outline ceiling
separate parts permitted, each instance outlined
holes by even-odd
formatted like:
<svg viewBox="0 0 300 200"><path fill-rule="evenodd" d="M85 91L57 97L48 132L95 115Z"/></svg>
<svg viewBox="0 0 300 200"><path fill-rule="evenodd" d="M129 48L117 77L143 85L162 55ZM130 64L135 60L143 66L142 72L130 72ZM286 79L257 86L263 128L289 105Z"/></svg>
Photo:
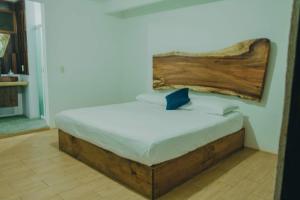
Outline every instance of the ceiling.
<svg viewBox="0 0 300 200"><path fill-rule="evenodd" d="M112 15L117 16L123 18L132 17L150 14L153 13L182 8L192 6L209 3L220 1L224 1L222 0L97 0L104 4L106 12Z"/></svg>

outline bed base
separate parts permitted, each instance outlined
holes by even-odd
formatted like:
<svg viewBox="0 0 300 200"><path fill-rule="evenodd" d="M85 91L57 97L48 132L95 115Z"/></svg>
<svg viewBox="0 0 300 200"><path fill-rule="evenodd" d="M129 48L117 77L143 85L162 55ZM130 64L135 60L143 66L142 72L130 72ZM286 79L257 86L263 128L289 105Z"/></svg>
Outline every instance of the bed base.
<svg viewBox="0 0 300 200"><path fill-rule="evenodd" d="M244 144L245 130L241 129L240 131L224 137L208 144L182 156L150 167L121 157L111 152L105 150L99 147L59 130L59 147L61 151L63 151L93 168L101 172L111 178L134 190L144 196L150 199L156 199L165 194L177 186L185 182L206 169L235 152L243 148Z"/></svg>

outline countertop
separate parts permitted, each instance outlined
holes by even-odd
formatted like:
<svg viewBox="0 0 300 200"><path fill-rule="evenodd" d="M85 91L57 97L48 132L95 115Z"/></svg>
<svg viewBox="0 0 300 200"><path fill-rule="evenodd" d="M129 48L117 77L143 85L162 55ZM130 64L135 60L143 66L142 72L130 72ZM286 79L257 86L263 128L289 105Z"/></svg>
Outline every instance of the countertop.
<svg viewBox="0 0 300 200"><path fill-rule="evenodd" d="M18 81L16 82L0 82L0 87L12 87L23 86L24 87L28 85L28 82L26 81Z"/></svg>

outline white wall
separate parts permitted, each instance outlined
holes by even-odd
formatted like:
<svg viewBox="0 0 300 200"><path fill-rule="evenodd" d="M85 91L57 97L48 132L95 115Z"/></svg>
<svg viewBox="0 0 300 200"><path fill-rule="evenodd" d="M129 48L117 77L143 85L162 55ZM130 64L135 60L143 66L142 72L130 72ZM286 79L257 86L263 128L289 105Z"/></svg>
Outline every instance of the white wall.
<svg viewBox="0 0 300 200"><path fill-rule="evenodd" d="M150 4L152 4L156 2L162 1L164 0L107 0L103 2L105 3L104 4L105 8L104 8L106 13L112 13L126 10L138 7L143 6Z"/></svg>
<svg viewBox="0 0 300 200"><path fill-rule="evenodd" d="M47 57L50 121L53 127L55 114L66 109L115 103L133 100L137 94L144 92L151 91L152 79L152 55L157 53L178 50L182 51L203 52L220 49L240 41L252 38L267 37L272 41L272 52L264 98L261 104L236 98L217 95L221 98L231 99L238 104L245 116L245 126L247 130L246 146L276 153L278 148L279 136L282 116L288 41L289 23L292 5L292 0L227 0L190 7L162 12L160 11L154 14L124 19L115 18L104 14L104 8L100 1L72 0L52 0L45 2Z"/></svg>
<svg viewBox="0 0 300 200"><path fill-rule="evenodd" d="M245 126L247 130L246 143L247 146L260 149L266 151L277 153L278 149L279 136L282 118L284 94L285 75L287 63L287 53L289 28L292 4L292 0L226 0L217 2L149 15L126 19L123 24L123 29L127 31L126 40L123 41L124 54L122 87L123 101L133 100L136 94L143 92L151 91L152 77L152 55L157 53L178 50L192 52L204 52L213 50L217 50L247 39L264 37L269 38L272 42L272 51L264 98L261 103L257 103L236 98L217 95L221 98L231 99L239 105L241 110L245 116Z"/></svg>
<svg viewBox="0 0 300 200"><path fill-rule="evenodd" d="M120 99L120 77L121 75L119 66L121 65L119 43L122 36L122 32L119 26L119 19L115 19L101 13L101 3L97 1L77 0L50 0L45 2L45 14L46 32L47 54L48 82L50 118L51 126L54 126L54 120L55 114L62 110L81 107L92 106L115 103Z"/></svg>
<svg viewBox="0 0 300 200"><path fill-rule="evenodd" d="M35 10L34 6L35 6L33 2L27 0L25 5L26 11L26 25L27 37L28 59L28 63L29 75L23 75L23 80L25 80L29 82L28 86L25 89L23 103L24 101L24 113L27 117L32 119L35 118L39 118L40 116L38 93L37 76L38 76L36 68L37 68L35 48L36 40L34 30L36 23L36 16L34 10Z"/></svg>

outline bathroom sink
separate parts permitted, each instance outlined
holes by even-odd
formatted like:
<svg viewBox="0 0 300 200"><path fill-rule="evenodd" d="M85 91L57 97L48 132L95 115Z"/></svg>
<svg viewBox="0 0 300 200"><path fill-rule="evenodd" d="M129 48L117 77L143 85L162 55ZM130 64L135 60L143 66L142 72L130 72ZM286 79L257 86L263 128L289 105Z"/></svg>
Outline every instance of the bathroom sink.
<svg viewBox="0 0 300 200"><path fill-rule="evenodd" d="M18 81L18 77L3 76L1 77L0 78L0 82L17 82Z"/></svg>

